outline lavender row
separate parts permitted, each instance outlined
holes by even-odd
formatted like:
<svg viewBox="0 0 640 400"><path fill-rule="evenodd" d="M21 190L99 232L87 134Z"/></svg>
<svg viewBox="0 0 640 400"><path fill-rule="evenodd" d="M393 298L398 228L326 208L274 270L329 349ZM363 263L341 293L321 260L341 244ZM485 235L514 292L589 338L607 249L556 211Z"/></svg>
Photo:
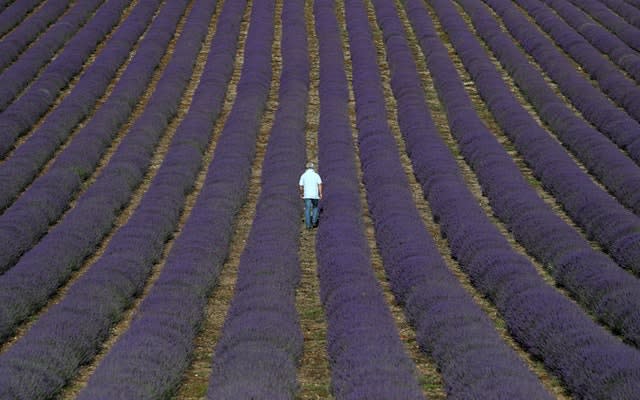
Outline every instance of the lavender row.
<svg viewBox="0 0 640 400"><path fill-rule="evenodd" d="M593 22L590 17L566 0L545 0L546 4L554 9L567 23L581 35L585 37L589 42L603 53L608 55L610 59L625 70L636 82L640 82L640 55L617 37L610 31L604 27ZM597 60L598 56L588 55L586 57ZM634 9L639 15L640 11ZM583 43L581 46L585 47Z"/></svg>
<svg viewBox="0 0 640 400"><path fill-rule="evenodd" d="M94 0L75 5L49 29L14 63L4 70L0 76L0 111L4 111L12 102L16 100L37 77L44 65L49 64L58 50L70 41L75 34L91 19L100 5L105 6L105 0ZM10 57L7 62L13 61ZM9 46L12 42L6 42ZM27 22L26 26L31 26Z"/></svg>
<svg viewBox="0 0 640 400"><path fill-rule="evenodd" d="M631 5L640 10L640 0L623 0L627 3Z"/></svg>
<svg viewBox="0 0 640 400"><path fill-rule="evenodd" d="M637 350L621 343L618 339L596 324L573 303L543 281L529 261L511 248L506 240L489 220L466 187L443 179L429 180L425 174L418 174L418 178L430 203L434 216L440 223L440 228L448 241L453 255L478 289L494 303L503 317L512 336L533 356L542 360L548 368L559 376L576 397L600 399L637 397L640 392L640 355ZM408 0L403 4L425 54L430 54L439 38L421 1ZM468 106L464 97L445 105L451 129L456 131L473 127L466 122ZM460 17L452 15L451 4L445 1L431 1L445 28ZM416 146L408 150L414 159L420 160L430 150ZM469 130L470 136L464 140L474 140L479 136ZM433 54L436 59L446 59L448 54ZM449 76L450 80L459 81L459 76ZM449 83L445 80L438 84L443 86Z"/></svg>
<svg viewBox="0 0 640 400"><path fill-rule="evenodd" d="M5 8L13 2L13 0L0 0L0 12L4 11Z"/></svg>
<svg viewBox="0 0 640 400"><path fill-rule="evenodd" d="M0 196L0 209L6 209L25 186L31 182L42 166L52 155L56 149L70 134L72 129L90 113L96 101L104 92L120 66L129 56L133 46L149 24L160 1L142 3L132 11L129 17L115 33L112 38L79 80L74 89L34 132L28 140L14 152L10 158L0 165L0 184L5 189Z"/></svg>
<svg viewBox="0 0 640 400"><path fill-rule="evenodd" d="M556 197L577 225L583 228L587 235L600 243L618 264L635 272L640 272L640 221L637 216L625 208L607 193L600 188L569 158L564 149L547 134L518 103L484 52L477 43L468 40L459 44L459 51L479 89L497 121L548 191ZM623 197L633 202L633 193ZM507 4L488 0L492 5ZM470 33L463 33L468 37Z"/></svg>
<svg viewBox="0 0 640 400"><path fill-rule="evenodd" d="M636 27L636 28L640 28L640 10L630 4L624 0L601 0L606 6L617 14L630 24Z"/></svg>
<svg viewBox="0 0 640 400"><path fill-rule="evenodd" d="M142 54L136 57L115 87L111 96L80 131L68 147L60 154L46 173L40 177L9 207L13 199L36 175L55 150L89 109L90 104L106 89L121 63L129 57L131 49L147 27L159 5L159 1L148 1L140 4L114 36L114 40L103 51L79 82L75 89L17 151L0 166L0 183L5 189L0 197L0 206L8 207L0 217L0 234L3 238L0 248L0 271L4 272L12 266L24 252L31 248L46 231L51 223L55 222L65 210L74 193L97 166L99 159L111 142L118 128L127 120L135 104L142 94L172 35L184 6L168 6L165 15L150 33L138 52Z"/></svg>
<svg viewBox="0 0 640 400"><path fill-rule="evenodd" d="M369 249L362 225L358 180L348 112L348 92L341 38L333 2L315 2L316 35L319 39L320 73L319 95L320 99L320 115L318 136L319 158L325 188L322 201L323 215L317 236L318 272L321 299L327 320L327 346L332 378L332 391L336 399L423 399L415 366L404 350L396 325L383 296L382 290L373 272ZM357 27L350 26L352 36L358 37Z"/></svg>
<svg viewBox="0 0 640 400"><path fill-rule="evenodd" d="M45 236L40 243L22 257L18 263L0 278L0 286L6 289L7 298L3 302L0 318L0 338L5 339L19 323L41 307L60 285L66 281L73 270L79 267L87 256L93 253L102 239L112 228L116 217L128 202L135 187L139 185L150 163L153 152L170 118L175 114L178 100L175 96L180 93L189 77L187 73L180 70L181 65L171 66L181 61L172 61L158 84L157 88L141 118L136 123L120 145L109 163L93 185L79 198L75 207L71 209L64 219ZM165 6L148 33L141 50L131 64L134 70L141 66L150 76L156 63L146 64L147 60L155 55L144 49L154 49L160 53L164 52L164 42L174 35L175 27L187 4L186 0ZM122 83L124 89L135 80L144 80L142 76L135 74L128 76ZM56 188L55 173L45 187ZM194 42L185 50L178 50L180 55L199 42ZM144 90L144 83L138 90ZM15 295L16 289L21 295Z"/></svg>
<svg viewBox="0 0 640 400"><path fill-rule="evenodd" d="M297 390L297 363L302 352L303 339L295 303L295 291L300 279L298 252L298 242L300 227L300 201L295 185L300 167L304 165L305 141L306 105L308 101L309 67L303 0L284 2L281 19L282 32L281 49L283 68L280 76L279 103L262 167L261 190L252 227L239 263L236 287L215 351L207 395L208 399L293 399ZM272 33L265 28L274 29L266 25L259 27L261 48L266 49L272 39ZM267 9L266 5L255 16L273 20L273 3ZM270 52L265 52L261 64L270 67Z"/></svg>
<svg viewBox="0 0 640 400"><path fill-rule="evenodd" d="M3 49L7 51L1 55L3 64L7 66L0 76L0 111L5 110L12 100L21 94L30 83L36 79L41 69L53 59L56 54L70 39L93 15L104 0L93 0L77 3L42 35L15 60L15 54L21 49L11 41L2 41ZM13 145L13 140L7 144L3 144L2 155ZM26 24L24 29L31 28L31 24Z"/></svg>
<svg viewBox="0 0 640 400"><path fill-rule="evenodd" d="M174 29L184 7L172 5L164 7L179 15L163 17L165 26L148 29L158 24L151 24L160 7L160 0L141 2L130 14L79 80L72 92L66 97L61 102L23 144L0 167L9 169L12 162L18 163L21 168L20 175L14 172L11 186L19 190L31 181L44 162L53 155L56 149L81 122L86 124L75 136L70 146L76 150L67 149L61 152L50 170L63 165L67 168L71 168L70 160L65 158L71 153L79 151L77 142L85 142L82 157L85 165L75 166L75 174L82 179L86 178L95 167L89 167L97 162L95 152L97 146L104 147L110 144L115 130L119 126L126 120L149 80L163 53L158 47L166 47L172 32L161 32L162 29ZM116 83L109 98L97 105L96 100L103 95L110 82L114 80L117 71L127 59L133 60ZM2 205L11 201L6 192L2 198ZM95 108L91 118L86 117ZM46 140L40 136L47 136Z"/></svg>
<svg viewBox="0 0 640 400"><path fill-rule="evenodd" d="M203 319L207 298L216 282L221 267L227 256L234 218L244 197L243 190L233 185L242 186L227 169L211 169L188 219L173 246L160 276L145 299L130 326L98 366L79 398L112 398L121 393L140 399L165 397L174 390L188 365L193 351L193 341ZM246 6L245 2L226 2L219 16L217 30L212 42L207 63L188 113L178 129L173 147L182 149L186 163L200 162L212 132L213 124L221 111L226 87L231 77L242 16ZM236 149L217 147L217 152L221 154Z"/></svg>
<svg viewBox="0 0 640 400"><path fill-rule="evenodd" d="M0 36L4 35L20 23L27 14L42 2L42 0L26 0L22 1L15 1L4 9L0 15Z"/></svg>
<svg viewBox="0 0 640 400"><path fill-rule="evenodd" d="M0 209L6 209L18 195L36 176L45 162L51 158L58 147L70 135L73 128L91 112L92 106L103 93L124 61L128 58L133 47L147 27L159 5L159 1L143 2L134 9L129 17L123 24L79 81L74 89L33 133L4 163L0 164L0 184L5 189L0 196ZM86 177L91 171L83 168L78 168L77 174ZM165 32L166 39L160 42L159 46L166 46L171 35ZM154 57L157 65L160 55ZM94 117L106 111L99 110ZM88 149L82 149L84 158ZM126 101L135 102L137 97ZM134 88L129 88L129 92L135 92ZM93 120L88 124L96 124ZM115 120L122 119L111 117ZM125 99L119 99L120 103ZM154 52L161 54L158 50Z"/></svg>
<svg viewBox="0 0 640 400"><path fill-rule="evenodd" d="M487 139L466 144L463 150L483 181L484 189L497 213L528 250L545 265L549 266L559 283L566 287L593 312L616 331L620 331L626 339L636 344L640 343L640 319L637 311L640 299L640 294L637 280L628 274L616 270L615 265L610 259L597 252L571 228L567 226L552 212L519 175L517 169L506 153L498 156L499 143L490 135ZM519 86L535 97L546 87L532 69L519 69L527 63L510 41L499 34L499 29L484 6L464 0L460 2L471 17L477 32L491 43L491 48L502 56L516 55L521 57L518 61L504 60L509 64ZM570 144L580 151L594 158L587 160L595 171L605 175L607 168L614 173L620 170L618 179L626 184L618 187L622 194L638 196L637 185L622 166L633 169L619 151L606 143L599 143L597 134L577 124L581 120L574 118L577 126L568 125L566 129L575 131L576 135ZM473 40L467 32L458 42L469 42ZM601 159L599 167L592 163L598 155ZM539 98L537 106L544 108L544 98ZM527 129L521 135L532 135L533 129ZM535 75L539 85L529 85ZM490 155L493 159L491 163L482 162ZM564 115L570 120L570 110L565 110ZM492 88L492 93L499 95L500 90ZM607 178L615 183L614 174ZM561 124L549 121L553 127ZM552 101L547 101L548 105L554 106ZM459 85L458 91L465 93ZM576 266L581 264L580 270L576 270ZM511 108L508 114L515 114Z"/></svg>
<svg viewBox="0 0 640 400"><path fill-rule="evenodd" d="M370 33L361 43L368 43L368 54L353 54L356 103L369 100L369 106L358 106L361 157L368 199L374 220L377 240L394 293L399 303L403 304L408 318L416 328L418 342L434 359L442 373L448 394L455 398L550 398L536 378L518 357L502 340L495 331L493 324L469 296L446 266L417 211L385 118L384 98L379 81L379 73L368 80L359 74L378 68ZM407 146L415 157L425 161L415 164L435 182L464 186L456 165L440 137L425 105L425 99L411 54L406 42L405 35L393 4L373 1L377 19L382 31L391 73L391 84L398 101L397 105L400 125L406 136ZM348 21L366 26L368 22L364 11L360 10L359 14L348 14ZM373 89L369 92L358 85Z"/></svg>
<svg viewBox="0 0 640 400"><path fill-rule="evenodd" d="M579 0L581 1L569 0L574 4L582 9L587 13L595 20L606 27L613 32L631 47L640 52L640 30L635 26L628 23L620 16L616 14L599 1L591 0Z"/></svg>
<svg viewBox="0 0 640 400"><path fill-rule="evenodd" d="M503 31L482 3L464 1L465 7L472 19L476 32L487 44L524 94L534 106L542 120L548 125L564 144L589 170L601 182L628 208L640 215L640 170L636 164L598 131L578 116L557 96L538 71L531 65L526 57Z"/></svg>
<svg viewBox="0 0 640 400"><path fill-rule="evenodd" d="M484 1L490 5L501 18L506 27L526 52L532 55L541 67L555 82L563 93L582 114L582 116L629 153L630 157L636 160L640 160L640 143L637 139L640 135L640 125L622 110L617 107L588 81L577 72L575 68L560 51L543 36L513 5L506 2L492 1Z"/></svg>
<svg viewBox="0 0 640 400"><path fill-rule="evenodd" d="M0 128L5 136L0 149L0 155L4 156L12 147L16 139L30 129L50 107L58 96L61 89L68 85L74 75L80 72L84 63L94 51L99 42L119 23L123 10L129 2L122 0L110 0L98 9L90 20L69 41L63 50L30 85L26 91L10 103L28 82L32 79L32 75L23 73L23 67L27 70L30 62L27 58L14 64L4 72L0 78L0 107L3 111L0 115ZM43 58L47 60L52 54L44 54ZM99 0L84 3L91 4ZM16 91L16 85L21 86Z"/></svg>
<svg viewBox="0 0 640 400"><path fill-rule="evenodd" d="M107 336L111 327L141 289L152 266L160 257L165 243L176 227L186 194L191 188L200 167L199 162L187 162L192 155L188 146L174 147L173 143L152 183L135 212L128 221L114 236L102 257L70 287L66 296L39 319L24 336L0 356L0 385L2 397L14 396L20 398L48 398L54 395L77 370L80 365L89 361ZM176 106L191 75L196 56L206 34L215 3L208 0L199 0L194 4L175 49L174 56L152 100ZM155 114L155 120L167 118L171 115ZM34 366L25 370L24 365Z"/></svg>
<svg viewBox="0 0 640 400"><path fill-rule="evenodd" d="M605 93L618 105L638 121L640 121L640 88L636 86L636 82L629 78L623 73L606 57L595 48L582 36L577 32L573 30L559 17L541 2L537 0L519 0L518 3L533 16L540 27L547 32L555 40L556 44L581 65L584 70L589 73L591 78L598 82L600 89Z"/></svg>
<svg viewBox="0 0 640 400"><path fill-rule="evenodd" d="M45 3L43 7L34 14L25 19L22 24L2 38L0 42L0 71L13 62L29 43L31 43L70 7L69 0L53 0Z"/></svg>
<svg viewBox="0 0 640 400"><path fill-rule="evenodd" d="M589 243L555 214L524 179L511 158L474 112L466 111L464 124L452 125L454 134L458 141L461 152L476 173L496 215L503 221L521 244L544 265L548 267L558 283L564 287L591 312L630 342L640 345L640 282L634 277L620 269L610 258L592 249ZM453 64L445 59L446 49L429 35L422 43L424 48L428 48L427 61L437 88L446 106L464 102L468 110L472 110L472 104L462 84L457 78L457 73ZM484 37L499 37L493 30L483 31L489 24L490 17L482 4L460 0L460 2ZM458 30L451 29L452 39L457 43L475 41L469 34L458 35ZM496 41L492 47L502 51L510 48L506 41ZM456 110L456 115L460 115L462 111Z"/></svg>

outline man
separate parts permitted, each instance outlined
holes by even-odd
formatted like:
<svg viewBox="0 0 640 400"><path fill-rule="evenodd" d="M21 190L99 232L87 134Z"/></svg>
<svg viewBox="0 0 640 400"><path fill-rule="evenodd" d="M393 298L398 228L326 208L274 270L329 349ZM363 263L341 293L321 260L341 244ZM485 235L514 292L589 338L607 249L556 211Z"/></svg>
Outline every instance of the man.
<svg viewBox="0 0 640 400"><path fill-rule="evenodd" d="M307 230L317 226L319 217L318 212L318 203L322 196L322 181L318 173L315 172L313 163L309 161L306 165L306 171L300 176L299 183L300 196L304 200L305 206L305 223Z"/></svg>

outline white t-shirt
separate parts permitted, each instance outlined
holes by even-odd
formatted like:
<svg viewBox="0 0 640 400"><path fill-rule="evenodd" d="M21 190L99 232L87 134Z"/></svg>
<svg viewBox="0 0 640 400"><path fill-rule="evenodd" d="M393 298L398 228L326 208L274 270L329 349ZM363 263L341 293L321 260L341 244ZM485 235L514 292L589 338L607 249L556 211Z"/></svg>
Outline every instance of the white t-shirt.
<svg viewBox="0 0 640 400"><path fill-rule="evenodd" d="M299 181L299 185L303 187L304 191L303 198L319 199L318 185L323 183L320 177L311 167L302 174Z"/></svg>

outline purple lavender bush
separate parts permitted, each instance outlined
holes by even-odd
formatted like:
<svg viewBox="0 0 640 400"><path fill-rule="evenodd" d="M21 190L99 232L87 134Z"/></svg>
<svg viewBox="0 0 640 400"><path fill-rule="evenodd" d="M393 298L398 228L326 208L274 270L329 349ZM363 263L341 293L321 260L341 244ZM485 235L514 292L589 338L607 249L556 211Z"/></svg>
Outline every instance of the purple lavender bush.
<svg viewBox="0 0 640 400"><path fill-rule="evenodd" d="M382 294L382 290L372 270L369 250L362 226L358 181L350 126L348 118L348 94L340 32L333 4L316 2L314 6L316 34L319 39L320 67L320 122L318 136L320 165L325 187L322 201L323 215L317 236L318 271L321 298L327 319L328 354L331 367L332 391L336 399L350 399L365 398L424 399L418 383L415 366L405 352L392 316Z"/></svg>
<svg viewBox="0 0 640 400"><path fill-rule="evenodd" d="M605 26L637 51L640 51L640 27L629 24L625 20L621 15L618 15L601 2L589 0L581 1L569 0L575 5L587 13L596 21Z"/></svg>
<svg viewBox="0 0 640 400"><path fill-rule="evenodd" d="M627 155L623 153L604 136L566 106L547 84L542 77L508 36L503 33L497 23L491 16L485 6L476 2L459 1L471 17L477 34L482 37L521 89L523 94L531 101L542 119L565 145L589 170L601 182L617 197L619 201L636 213L640 214L640 170Z"/></svg>
<svg viewBox="0 0 640 400"><path fill-rule="evenodd" d="M440 223L441 230L449 242L452 254L468 274L476 287L494 303L504 318L510 332L525 349L542 360L548 368L558 374L569 389L577 396L603 399L619 396L630 398L639 390L636 377L640 371L636 350L623 344L615 337L596 324L573 304L544 282L526 259L513 251L491 222L486 217L464 185L452 185L439 180L427 184L427 179L418 175L435 217ZM423 4L413 1L405 1L405 7L419 38L437 38L432 25ZM473 124L465 121L469 114L464 112L466 100L460 98L454 103L445 104L453 131L461 127L473 128ZM447 11L450 3L433 1L433 5L444 26L460 18ZM623 363L616 362L604 354L615 354L624 359ZM480 140L481 133L473 134L463 140ZM410 149L410 154L426 154L418 148ZM439 85L460 78L449 75L447 80L442 81ZM434 47L425 47L425 53L430 54ZM441 61L443 53L434 58Z"/></svg>
<svg viewBox="0 0 640 400"><path fill-rule="evenodd" d="M562 92L582 114L584 118L626 150L637 163L640 158L640 143L637 139L640 129L638 122L619 108L614 106L608 98L576 71L574 67L560 51L522 15L511 3L488 0L486 2L500 17L505 26L526 52L530 54L538 63L543 70L557 83L559 88Z"/></svg>
<svg viewBox="0 0 640 400"><path fill-rule="evenodd" d="M368 44L365 49L351 45L354 64L354 86L360 131L359 140L367 196L376 229L376 237L395 296L403 306L410 322L415 326L419 345L432 356L442 373L445 388L450 396L457 398L549 398L548 394L513 351L496 335L493 325L463 289L446 266L418 214L385 119L384 101L379 74L376 80L367 81L364 72L377 69L376 55L370 32L359 36L352 36L351 43ZM387 57L391 71L392 87L397 95L399 122L407 140L407 148L412 157L425 161L413 164L424 168L421 172L433 180L432 184L463 185L454 161L439 136L427 109L415 66L404 38L405 34L393 5L374 0L375 13L387 48ZM347 18L350 24L361 26L363 31L368 31L366 13L349 3ZM375 100L381 112L358 107L358 102L366 99L364 94L370 94L368 106Z"/></svg>
<svg viewBox="0 0 640 400"><path fill-rule="evenodd" d="M640 219L594 183L591 178L574 163L566 152L530 115L519 103L509 90L499 73L489 60L484 51L467 29L459 15L450 7L436 6L443 23L464 63L494 117L546 189L554 195L577 225L583 228L587 235L602 245L619 265L636 273L640 270Z"/></svg>
<svg viewBox="0 0 640 400"><path fill-rule="evenodd" d="M576 7L566 0L545 0L545 3L555 11L564 21L585 38L595 47L608 57L630 75L636 82L640 82L640 66L638 63L639 54L631 48L613 33L601 25L594 23L590 16ZM640 10L636 9L623 1L615 0L607 0L608 3L616 3L621 9L625 9L624 14L620 14L623 18L632 17L634 12L638 21L640 21Z"/></svg>
<svg viewBox="0 0 640 400"><path fill-rule="evenodd" d="M0 196L0 209L6 209L27 185L31 183L47 161L53 156L55 151L69 136L74 128L87 116L96 100L103 94L119 67L128 57L139 37L145 31L160 2L144 2L143 6L135 8L128 19L123 24L93 63L82 76L74 89L20 147L16 149L6 161L0 165L0 183L5 189ZM75 142L82 141L82 145L76 144L70 145L75 149L63 151L65 155L75 151L80 153L87 164L97 164L96 156L92 156L92 151L99 142L102 153L110 141L100 135L104 131L113 133L108 137L112 137L119 120L122 121L128 114L121 112L107 116L107 123L113 123L110 131L108 126L100 125L100 130L97 134L94 127L84 127L81 132L93 129L91 137L92 143L83 138L88 133L78 133ZM107 100L86 125L105 124L105 114L112 110L113 100ZM85 179L92 168L83 165L69 168L67 174L77 175L81 179ZM61 194L59 207L64 207L73 190L65 191L67 196ZM124 83L124 81L118 83L111 97L116 98ZM146 80L140 80L140 84L128 87L133 94ZM171 35L166 30L163 35L168 38L159 43L167 43ZM155 49L157 54L153 59L158 60L163 52ZM180 10L175 8L175 20L180 14ZM55 160L56 169L62 162Z"/></svg>
<svg viewBox="0 0 640 400"><path fill-rule="evenodd" d="M37 6L42 1L38 0L27 0L23 1L14 1L7 5L2 9L2 14L0 14L0 35L4 35L12 29L22 21L24 16Z"/></svg>
<svg viewBox="0 0 640 400"><path fill-rule="evenodd" d="M454 136L459 139L461 151L476 172L486 195L498 217L504 222L519 242L549 270L561 285L568 289L582 304L627 341L637 344L640 337L640 317L636 311L640 295L630 295L640 290L637 279L622 270L607 256L597 251L572 228L562 221L537 195L520 174L509 155L501 147L476 116L468 113L467 117L472 125L454 131ZM438 42L431 31L428 36L423 34L423 47L431 49L427 59L438 91L445 104L455 102L465 97L465 91L461 83L456 84L443 77L457 74L452 63L439 62L435 54L445 54L446 50ZM461 1L479 30L483 30L483 37L494 38L498 36L496 31L487 29L491 24L482 6L476 7L476 3ZM464 140L471 132L485 132L484 138L471 141ZM505 41L493 42L493 48L505 50L512 44ZM467 36L463 36L465 41L472 40ZM467 99L468 107L472 103ZM459 111L451 112L459 115Z"/></svg>
<svg viewBox="0 0 640 400"><path fill-rule="evenodd" d="M640 91L635 82L620 71L610 59L603 55L581 35L575 31L549 8L537 0L518 0L519 4L525 9L530 10L537 19L538 25L552 36L554 41L588 73L592 79L598 83L601 91L605 93L618 105L634 118L640 122ZM639 37L640 31L633 27ZM613 25L609 25L610 30Z"/></svg>
<svg viewBox="0 0 640 400"><path fill-rule="evenodd" d="M65 298L42 317L23 338L0 356L1 386L5 392L28 398L45 398L54 395L81 364L90 360L108 334L109 329L143 286L153 264L158 261L165 243L176 228L185 196L191 189L200 166L199 158L194 157L193 145L186 152L183 146L172 147L140 204L127 223L114 236L104 254L69 290ZM149 103L155 119L142 117L136 127L150 133L159 115L168 120L191 76L196 57L208 27L207 21L213 11L215 4L202 0L194 5L174 52L174 56ZM24 371L22 367L26 363L43 367ZM158 103L165 109L154 109ZM49 368L54 363L60 368ZM196 162L184 162L192 158Z"/></svg>
<svg viewBox="0 0 640 400"><path fill-rule="evenodd" d="M169 6L147 34L145 42L141 47L109 99L64 151L59 154L47 173L34 182L0 217L0 235L7 238L0 251L0 271L4 272L13 266L20 256L34 245L45 233L51 224L58 220L66 209L74 194L91 171L96 168L102 154L108 147L119 126L123 124L132 112L135 100L141 96L163 54L163 48L168 42L186 4L176 2ZM3 194L4 205L8 204L11 198L37 170L34 165L44 161L55 148L55 138L69 133L70 126L59 125L56 121L64 120L65 111L73 112L78 102L82 103L82 90L79 96L70 96L70 104L64 102L51 120L46 122L10 159L0 165L0 181L6 184L7 189ZM154 2L144 2L149 7L142 7L131 14L132 19L124 24L123 36L116 35L116 44L126 39L132 44L144 29L144 23L149 21L155 10ZM122 57L127 57L127 52L124 44L105 48L104 55L114 52ZM107 67L96 66L97 75ZM131 105L124 110L121 104L126 101Z"/></svg>
<svg viewBox="0 0 640 400"><path fill-rule="evenodd" d="M264 399L278 399L293 398L297 388L296 371L297 361L302 351L302 335L295 306L295 289L299 280L298 239L300 210L296 187L297 169L304 161L304 130L308 85L308 65L304 19L304 1L291 1L284 4L282 14L282 37L281 48L283 67L280 78L279 105L272 128L262 168L261 190L252 227L240 260L235 291L214 353L212 370L206 398L225 399L245 398ZM254 149L261 114L265 106L271 83L271 46L274 34L275 2L266 1L253 4L251 22L245 50L245 62L238 87L238 95L222 135L232 135L238 132L252 132L247 136L246 149ZM234 168L243 174L234 180L241 184L246 194L250 171L251 156ZM227 176L235 164L230 161L217 171ZM235 154L230 151L216 152L222 160ZM256 110L249 114L242 110Z"/></svg>
<svg viewBox="0 0 640 400"><path fill-rule="evenodd" d="M603 0L602 3L604 3L606 6L617 14L630 24L636 27L636 28L640 28L640 8L632 6L632 1L627 2L623 0Z"/></svg>
<svg viewBox="0 0 640 400"><path fill-rule="evenodd" d="M23 19L23 23L18 26L11 32L3 36L2 41L0 41L0 72L16 59L21 52L31 43L59 17L70 5L68 0L55 0L46 2L38 11L25 19Z"/></svg>
<svg viewBox="0 0 640 400"><path fill-rule="evenodd" d="M125 0L114 0L100 6L91 19L70 39L62 52L34 80L32 74L26 73L25 69L30 69L34 62L28 58L14 64L0 75L0 129L3 133L3 139L0 146L0 155L4 156L12 148L14 141L29 130L51 106L61 91L81 69L98 44L119 22L123 11L127 4ZM45 52L38 57L48 61L52 55L49 48L38 48L38 52ZM94 0L85 3L90 7L84 12L89 14ZM26 85L30 86L24 91Z"/></svg>

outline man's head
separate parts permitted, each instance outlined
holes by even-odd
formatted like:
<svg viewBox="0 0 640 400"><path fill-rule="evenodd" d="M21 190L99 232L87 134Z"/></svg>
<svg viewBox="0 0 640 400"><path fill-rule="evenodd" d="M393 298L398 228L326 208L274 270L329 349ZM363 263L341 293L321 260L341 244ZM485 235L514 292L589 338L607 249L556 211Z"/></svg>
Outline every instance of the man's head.
<svg viewBox="0 0 640 400"><path fill-rule="evenodd" d="M314 163L312 162L307 162L306 167L306 168L310 169L309 168L313 169L314 167Z"/></svg>

